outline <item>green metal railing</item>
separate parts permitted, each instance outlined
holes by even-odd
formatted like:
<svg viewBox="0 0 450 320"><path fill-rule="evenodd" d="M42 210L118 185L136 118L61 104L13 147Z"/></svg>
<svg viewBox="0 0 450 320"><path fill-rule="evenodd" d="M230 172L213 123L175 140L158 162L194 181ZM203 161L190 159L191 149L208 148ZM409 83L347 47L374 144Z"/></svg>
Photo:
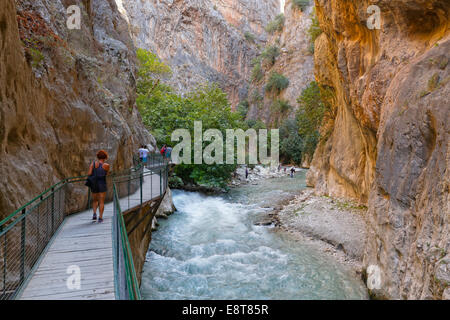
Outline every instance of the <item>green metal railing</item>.
<svg viewBox="0 0 450 320"><path fill-rule="evenodd" d="M156 163L150 162L139 174L118 176L114 177L113 181L114 199L114 220L113 224L114 250L114 258L116 297L122 300L140 300L141 298L139 287L139 283L134 264L130 243L128 236L138 225L142 224L145 219L141 219L134 225L132 229L126 227L123 215L124 211L141 207L156 199L161 200L164 195L168 185L168 163L161 158L162 162ZM139 185L138 190L133 194L129 192L127 197L119 197L119 190L130 189L132 184ZM148 226L145 226L145 230L148 230Z"/></svg>
<svg viewBox="0 0 450 320"><path fill-rule="evenodd" d="M4 219L0 221L0 300L14 299L32 272L34 266L67 215L83 211L90 208L90 192L84 185L87 176L79 176L65 179L52 186ZM113 173L107 177L107 184L113 188L108 188L107 201L112 201L116 198L128 194L128 197L142 186L134 182L135 177L143 176L144 172L143 166L138 159L134 158L135 167L121 172ZM168 164L160 154L152 154L147 164L149 168L158 167L162 168ZM126 188L117 188L113 181L114 177L122 177L126 176L130 177L130 182ZM124 234L124 223L119 223L116 234ZM130 250L125 247L120 246L127 256ZM128 239L122 239L126 244ZM113 241L117 240L113 234ZM127 272L133 272L129 268ZM129 298L138 298L138 296Z"/></svg>

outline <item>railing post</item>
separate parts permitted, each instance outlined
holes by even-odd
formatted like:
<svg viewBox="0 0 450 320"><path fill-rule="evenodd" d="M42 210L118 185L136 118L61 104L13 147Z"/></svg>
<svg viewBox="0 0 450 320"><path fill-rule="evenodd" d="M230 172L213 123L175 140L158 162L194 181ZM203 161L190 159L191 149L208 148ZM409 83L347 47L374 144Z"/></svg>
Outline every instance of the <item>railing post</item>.
<svg viewBox="0 0 450 320"><path fill-rule="evenodd" d="M128 204L128 208L130 208L130 200L131 184L131 179L128 179L128 184L127 188L128 188L127 192ZM130 175L131 177L131 174Z"/></svg>
<svg viewBox="0 0 450 320"><path fill-rule="evenodd" d="M51 231L53 235L54 229L54 189L52 186L51 191L52 195L51 196Z"/></svg>
<svg viewBox="0 0 450 320"><path fill-rule="evenodd" d="M22 211L23 219L22 218L21 235L21 257L20 274L20 278L21 284L24 280L25 276L25 254L26 228L26 217L24 216L26 212L26 211L25 207Z"/></svg>
<svg viewBox="0 0 450 320"><path fill-rule="evenodd" d="M160 168L160 175L159 173L160 179L160 196L162 196L162 171Z"/></svg>
<svg viewBox="0 0 450 320"><path fill-rule="evenodd" d="M6 297L6 280L7 256L7 243L6 234L5 232L4 239L4 245L3 270L3 297ZM3 230L3 226L0 226L0 234Z"/></svg>
<svg viewBox="0 0 450 320"><path fill-rule="evenodd" d="M143 199L143 173L141 170L140 179L140 203L142 207Z"/></svg>

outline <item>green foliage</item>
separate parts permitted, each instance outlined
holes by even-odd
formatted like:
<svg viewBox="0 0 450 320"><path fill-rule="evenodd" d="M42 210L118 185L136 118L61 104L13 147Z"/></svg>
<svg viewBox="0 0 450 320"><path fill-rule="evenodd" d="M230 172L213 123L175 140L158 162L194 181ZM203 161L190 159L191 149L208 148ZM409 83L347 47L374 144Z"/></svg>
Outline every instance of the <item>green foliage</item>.
<svg viewBox="0 0 450 320"><path fill-rule="evenodd" d="M309 29L308 28L308 33L310 37L310 52L313 53L314 53L314 45L315 41L317 38L322 32L322 31L320 27L319 22L318 20L314 9L313 13L311 14L311 18L312 22Z"/></svg>
<svg viewBox="0 0 450 320"><path fill-rule="evenodd" d="M237 112L241 115L244 120L248 112L249 106L249 102L247 100L243 100L245 101L240 102L238 106L237 107Z"/></svg>
<svg viewBox="0 0 450 320"><path fill-rule="evenodd" d="M285 162L293 162L297 164L301 164L303 150L304 146L302 137L298 134L298 122L294 119L286 119L282 124L279 129L280 137L280 158Z"/></svg>
<svg viewBox="0 0 450 320"><path fill-rule="evenodd" d="M271 66L275 64L276 60L276 59L280 54L280 50L277 46L273 45L265 48L261 55L265 62L271 65Z"/></svg>
<svg viewBox="0 0 450 320"><path fill-rule="evenodd" d="M244 34L245 39L249 42L254 43L255 43L256 38L255 35L248 31L247 30Z"/></svg>
<svg viewBox="0 0 450 320"><path fill-rule="evenodd" d="M280 99L278 99L274 101L271 106L272 111L277 112L284 113L292 108L292 107L286 100Z"/></svg>
<svg viewBox="0 0 450 320"><path fill-rule="evenodd" d="M262 129L266 129L267 127L265 123L263 121L259 120L249 119L250 120L246 120L245 123L247 127L246 129L251 128L255 129L256 130Z"/></svg>
<svg viewBox="0 0 450 320"><path fill-rule="evenodd" d="M257 62L253 67L251 77L252 82L257 83L263 79L264 75L264 73L262 69L261 62Z"/></svg>
<svg viewBox="0 0 450 320"><path fill-rule="evenodd" d="M231 111L230 104L225 93L216 85L204 85L183 96L175 94L171 88L161 83L155 78L170 71L155 55L142 52L138 56L141 63L141 69L139 70L137 103L144 122L154 136L159 145L173 145L171 135L174 130L182 128L190 131L193 138L194 121L201 121L204 129L215 128L221 130L225 137L225 129L245 127L240 114ZM196 165L180 164L175 167L174 171L177 178L172 179L172 183L176 185L180 183L180 178L184 182L213 187L225 187L235 169L236 165Z"/></svg>
<svg viewBox="0 0 450 320"><path fill-rule="evenodd" d="M293 0L292 2L294 7L299 9L303 12L309 5L310 4L310 0Z"/></svg>
<svg viewBox="0 0 450 320"><path fill-rule="evenodd" d="M285 22L285 18L284 14L278 14L272 21L268 23L265 29L268 33L272 34L276 32L281 32L283 29Z"/></svg>
<svg viewBox="0 0 450 320"><path fill-rule="evenodd" d="M278 94L289 86L289 79L287 78L283 75L276 72L272 72L269 77L268 83L266 85L266 90L270 92L275 92Z"/></svg>
<svg viewBox="0 0 450 320"><path fill-rule="evenodd" d="M319 130L322 124L325 114L331 110L329 103L330 95L331 94L324 89L320 89L318 84L313 80L303 91L301 95L298 99L299 108L297 112L298 131L304 142L304 152L312 156L320 139Z"/></svg>
<svg viewBox="0 0 450 320"><path fill-rule="evenodd" d="M137 86L137 91L138 95L143 95L148 97L153 96L151 97L157 98L164 94L173 91L170 87L161 83L160 78L167 76L171 74L171 69L163 62L153 53L149 51L142 49L137 49L137 56L139 63L139 69L137 75L138 79Z"/></svg>
<svg viewBox="0 0 450 320"><path fill-rule="evenodd" d="M252 92L251 96L250 97L252 103L257 103L262 101L263 99L263 97L258 90L258 89L255 88Z"/></svg>
<svg viewBox="0 0 450 320"><path fill-rule="evenodd" d="M429 80L427 84L427 90L430 92L434 91L437 88L439 84L439 74L437 73L435 73Z"/></svg>
<svg viewBox="0 0 450 320"><path fill-rule="evenodd" d="M42 65L43 60L44 62L44 56L41 51L37 50L39 49L31 48L31 47L27 49L30 55L31 59L31 66L34 68L40 68Z"/></svg>

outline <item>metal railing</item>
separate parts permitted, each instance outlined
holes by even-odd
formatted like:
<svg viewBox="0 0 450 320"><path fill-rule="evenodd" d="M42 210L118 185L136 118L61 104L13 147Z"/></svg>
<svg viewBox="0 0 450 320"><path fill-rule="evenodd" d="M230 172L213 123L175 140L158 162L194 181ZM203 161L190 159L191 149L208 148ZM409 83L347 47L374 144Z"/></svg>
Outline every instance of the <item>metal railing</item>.
<svg viewBox="0 0 450 320"><path fill-rule="evenodd" d="M139 174L117 176L113 179L114 201L114 218L113 222L114 252L115 283L116 291L116 297L121 300L140 300L141 298L139 287L139 283L135 267L130 243L128 238L128 234L145 221L146 215L134 224L132 230L126 227L123 213L131 209L139 208L156 199L162 199L168 186L168 164L161 157L162 161L158 162L149 161ZM132 185L138 185L137 191L133 192L128 191L128 196L123 197L119 197L119 192L125 190L132 190ZM148 225L144 229L146 230L150 229ZM146 223L151 224L151 220Z"/></svg>
<svg viewBox="0 0 450 320"><path fill-rule="evenodd" d="M54 235L63 222L66 216L89 209L91 194L84 185L87 176L80 176L65 179L52 186L4 219L0 221L0 300L14 299L32 272L33 268ZM144 175L144 168L138 159L134 158L135 167L108 175L107 180L108 187L107 201L113 201L115 196L120 197L126 195L130 195L138 190L140 185L136 183L132 177L136 178ZM158 154L151 154L146 165L150 168L159 167L163 168L168 163ZM114 177L127 177L131 178L126 190L117 190L113 182ZM118 234L124 231L122 223L116 230ZM116 235L113 233L113 241L117 241ZM126 249L121 245L122 250Z"/></svg>

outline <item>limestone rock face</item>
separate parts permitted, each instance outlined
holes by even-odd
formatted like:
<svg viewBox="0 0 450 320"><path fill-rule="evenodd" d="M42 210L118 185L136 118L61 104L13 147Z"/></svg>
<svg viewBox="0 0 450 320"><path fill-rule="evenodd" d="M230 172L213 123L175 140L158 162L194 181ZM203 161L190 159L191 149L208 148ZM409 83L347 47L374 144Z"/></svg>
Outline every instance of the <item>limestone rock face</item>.
<svg viewBox="0 0 450 320"><path fill-rule="evenodd" d="M87 168L100 148L109 152L113 171L124 169L132 166L132 157L139 143L154 144L155 140L142 125L135 104L135 51L126 24L113 1L105 0L87 1L1 0L0 5L0 207L0 217L5 216L62 178L86 174ZM69 30L66 25L68 15L65 9L74 3L81 8L81 30Z"/></svg>
<svg viewBox="0 0 450 320"><path fill-rule="evenodd" d="M173 74L167 82L179 92L184 93L206 82L215 82L228 93L229 99L233 106L237 105L239 101L247 96L247 82L251 69L251 60L255 57L257 50L255 44L245 39L245 31L254 34L256 43L265 40L264 26L279 12L279 0L267 0L263 1L251 0L143 0L116 0L123 15L129 22L132 36L137 47L147 49L155 53L172 68Z"/></svg>
<svg viewBox="0 0 450 320"><path fill-rule="evenodd" d="M310 82L314 80L314 58L309 49L311 45L309 33L307 32L311 24L311 15L313 8L313 3L303 12L299 9L293 6L291 0L286 0L284 12L285 18L285 25L283 31L270 36L266 46L277 46L280 50L280 55L273 66L268 67L263 65L265 75L263 80L257 84L253 83L249 91L250 109L248 115L248 119L258 119L275 126L283 119L294 116L298 106L297 99ZM273 94L265 92L264 88L272 71L284 74L289 80L289 86L275 98L286 100L292 107L290 111L284 114L278 112L274 112L271 107L274 99ZM254 94L256 90L264 99L261 101L254 101ZM305 158L305 166L308 166L308 162Z"/></svg>
<svg viewBox="0 0 450 320"><path fill-rule="evenodd" d="M381 14L381 30L370 30L366 23L370 16L366 11L373 1L336 1L316 0L317 13L323 33L315 42L315 76L321 84L332 89L335 95L334 106L336 117L325 125L332 129L328 140L320 144L314 156L307 182L322 193L355 198L369 206L367 217L368 239L365 251L365 266L374 265L380 267L382 286L372 293L380 297L399 299L417 299L440 298L448 296L448 253L450 249L449 224L449 150L450 72L448 67L450 47L449 24L450 2L442 0L425 1L417 0L394 1L382 0L376 2Z"/></svg>

